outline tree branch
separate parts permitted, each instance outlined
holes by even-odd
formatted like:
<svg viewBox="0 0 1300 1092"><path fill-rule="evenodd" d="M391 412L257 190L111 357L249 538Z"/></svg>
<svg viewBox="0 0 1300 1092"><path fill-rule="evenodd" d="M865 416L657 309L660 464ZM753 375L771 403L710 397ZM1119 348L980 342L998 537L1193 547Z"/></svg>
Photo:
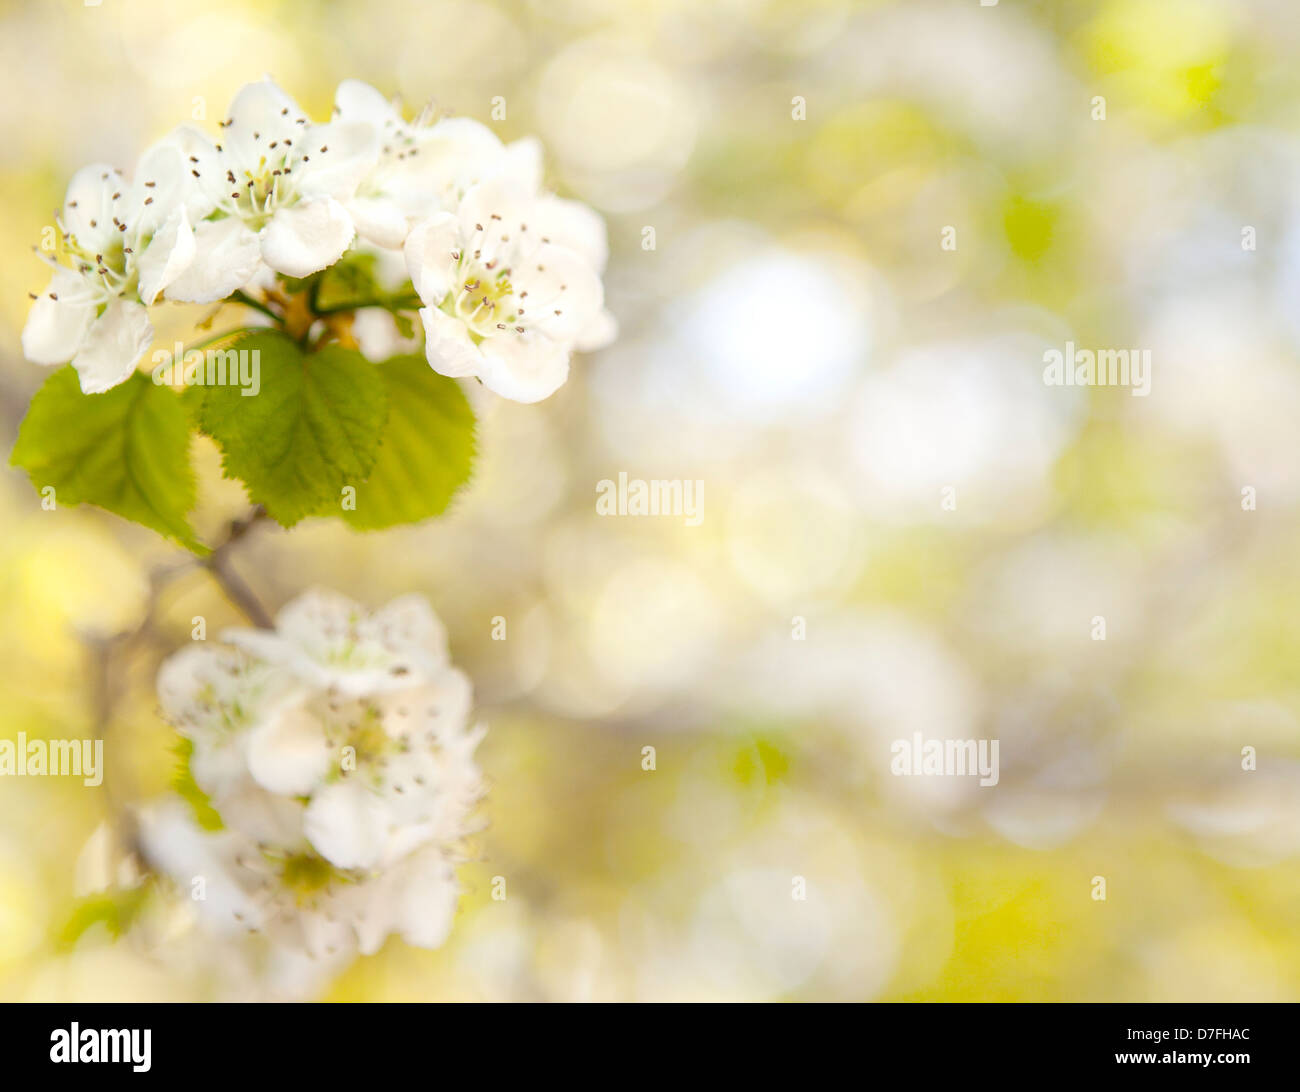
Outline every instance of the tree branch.
<svg viewBox="0 0 1300 1092"><path fill-rule="evenodd" d="M119 694L112 669L115 657L154 630L162 591L173 579L198 567L207 568L227 596L257 627L270 628L271 620L266 610L245 582L230 567L231 549L267 516L260 505L246 518L232 522L225 537L206 558L191 558L156 567L148 573L149 589L143 616L134 628L111 634L82 633L80 637L87 648L93 736L99 740L107 737ZM112 821L117 829L119 844L131 850L138 850L135 825L126 804L126 795L113 788L111 777L103 780Z"/></svg>
<svg viewBox="0 0 1300 1092"><path fill-rule="evenodd" d="M226 539L214 549L202 562L229 600L243 612L258 628L273 629L271 616L247 583L233 568L230 561L230 551L255 525L266 517L265 511L260 505L248 518L232 522Z"/></svg>

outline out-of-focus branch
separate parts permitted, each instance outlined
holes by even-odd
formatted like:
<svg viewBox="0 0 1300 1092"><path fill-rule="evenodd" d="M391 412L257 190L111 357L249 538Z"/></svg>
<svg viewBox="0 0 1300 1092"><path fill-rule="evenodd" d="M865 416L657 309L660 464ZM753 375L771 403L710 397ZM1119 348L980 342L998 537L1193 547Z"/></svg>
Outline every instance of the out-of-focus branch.
<svg viewBox="0 0 1300 1092"><path fill-rule="evenodd" d="M230 557L233 547L267 516L259 505L249 516L231 523L225 538L204 558L190 558L156 567L148 573L149 588L143 616L135 627L108 635L82 634L81 639L89 651L88 666L93 736L100 740L107 736L120 692L113 671L115 658L154 631L163 589L177 577L200 566L208 571L228 598L258 627L269 628L272 624L268 612L243 579L231 568ZM139 857L134 820L127 805L130 793L124 793L112 778L105 777L103 785L112 822L116 829L119 844Z"/></svg>
<svg viewBox="0 0 1300 1092"><path fill-rule="evenodd" d="M243 520L232 523L227 536L202 562L231 602L235 605L259 628L272 628L273 624L269 613L246 582L231 566L230 555L231 548L247 534L255 525L266 517L265 510L259 506L250 516Z"/></svg>

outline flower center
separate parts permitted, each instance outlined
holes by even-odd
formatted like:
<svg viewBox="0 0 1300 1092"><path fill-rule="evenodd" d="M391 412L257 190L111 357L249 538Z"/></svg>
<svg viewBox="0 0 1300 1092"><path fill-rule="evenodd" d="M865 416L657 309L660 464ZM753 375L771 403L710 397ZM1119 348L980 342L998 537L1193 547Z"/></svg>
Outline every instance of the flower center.
<svg viewBox="0 0 1300 1092"><path fill-rule="evenodd" d="M251 166L251 155L218 142L216 148L224 174L224 183L229 187L225 210L229 215L237 215L254 230L260 230L280 205L291 203L297 196L292 176L295 169L310 160L308 149L301 144L305 137L293 137L253 131L252 140L258 150L256 166ZM328 154L328 146L322 145L317 154ZM229 120L221 124L224 128L234 123Z"/></svg>
<svg viewBox="0 0 1300 1092"><path fill-rule="evenodd" d="M280 878L284 886L300 899L314 894L328 887L330 883L338 874L337 870L325 859L315 854L303 852L286 856L282 861Z"/></svg>
<svg viewBox="0 0 1300 1092"><path fill-rule="evenodd" d="M342 756L343 761L336 766L334 776L350 777L359 774L371 783L383 780L385 766L389 758L401 752L409 746L404 741L391 737L384 727L380 710L373 705L363 702L346 702L330 701L320 717L329 748L337 756Z"/></svg>
<svg viewBox="0 0 1300 1092"><path fill-rule="evenodd" d="M255 172L244 169L239 177L232 168L227 170L226 180L231 186L230 195L234 212L254 230L259 230L271 217L282 202L286 203L292 198L292 188L289 176L292 170L285 159L270 161L263 155Z"/></svg>
<svg viewBox="0 0 1300 1092"><path fill-rule="evenodd" d="M63 249L77 271L85 277L92 290L98 289L103 298L116 296L135 288L138 282L138 274L128 257L134 251L123 242L123 232L118 231L109 243L102 245L102 250L92 250L83 246L74 234L63 235Z"/></svg>
<svg viewBox="0 0 1300 1092"><path fill-rule="evenodd" d="M459 284L446 298L440 307L444 312L464 322L476 343L495 330L505 331L513 327L522 332L518 324L521 311L510 280L510 268L498 268L498 262L490 262L485 265L462 260L459 266Z"/></svg>

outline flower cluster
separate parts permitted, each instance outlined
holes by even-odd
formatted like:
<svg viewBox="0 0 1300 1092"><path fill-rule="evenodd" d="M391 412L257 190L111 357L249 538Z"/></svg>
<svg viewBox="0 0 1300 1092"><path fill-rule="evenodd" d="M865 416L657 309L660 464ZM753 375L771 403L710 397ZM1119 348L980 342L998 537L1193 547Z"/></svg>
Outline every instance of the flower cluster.
<svg viewBox="0 0 1300 1092"><path fill-rule="evenodd" d="M482 789L473 754L483 730L467 727L472 693L467 677L450 665L443 628L423 598L404 596L370 616L341 595L312 590L285 607L272 630L234 630L223 634L224 647L197 645L172 655L159 670L158 691L164 713L191 745L189 768L209 830L180 807L153 808L142 813L141 842L151 863L186 887L201 881L201 908L220 929L262 932L279 944L317 956L373 953L394 932L416 946L437 947L449 931L458 893L453 869Z"/></svg>
<svg viewBox="0 0 1300 1092"><path fill-rule="evenodd" d="M616 324L604 307L601 277L608 253L604 222L587 206L543 192L540 147L529 139L505 146L487 127L465 118L408 120L371 86L350 79L338 87L331 121L317 124L276 84L265 79L242 88L215 136L184 125L146 152L129 178L105 164L86 167L73 177L58 223L62 258L46 291L36 298L21 341L27 358L41 364L73 363L85 393L104 392L129 378L154 338L147 308L163 300L212 304L287 278L299 280L321 273L361 246L404 257L414 294L418 294L428 361L442 375L476 377L501 396L528 403L547 397L567 379L570 352L597 349L613 338Z"/></svg>

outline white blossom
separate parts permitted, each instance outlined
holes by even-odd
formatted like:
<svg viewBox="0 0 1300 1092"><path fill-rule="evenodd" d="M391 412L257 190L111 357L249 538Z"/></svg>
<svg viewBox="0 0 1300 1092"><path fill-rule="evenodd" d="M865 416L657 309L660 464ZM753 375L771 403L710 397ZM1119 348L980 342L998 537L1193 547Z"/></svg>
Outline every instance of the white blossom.
<svg viewBox="0 0 1300 1092"><path fill-rule="evenodd" d="M280 664L307 683L354 696L404 687L429 679L448 663L447 638L441 623L421 596L403 596L372 615L338 593L315 589L300 596L277 615L275 631L247 629L232 630L222 635L230 642L270 662Z"/></svg>
<svg viewBox="0 0 1300 1092"><path fill-rule="evenodd" d="M56 270L45 292L36 298L21 336L25 357L36 363L51 365L72 362L84 393L101 393L127 380L154 337L146 309L180 278L195 256L195 240L184 199L184 162L178 149L162 143L143 155L130 181L114 168L100 163L83 168L71 179L58 223L63 252L71 264L65 267L49 259Z"/></svg>
<svg viewBox="0 0 1300 1092"><path fill-rule="evenodd" d="M544 399L566 380L571 352L596 350L614 338L617 324L604 305L601 278L608 256L605 224L591 208L543 190L541 147L531 138L506 145L488 127L467 118L434 118L427 110L412 122L370 85L347 79L337 88L333 121L318 125L274 82L265 78L239 90L216 138L184 125L145 154L132 181L104 165L87 168L73 179L60 225L71 266L58 266L47 291L37 299L23 334L24 351L37 363L73 362L85 393L104 391L128 378L153 339L146 308L161 298L205 304L273 286L277 277L306 278L337 263L359 238L373 251L401 255L419 301L426 355L435 370L452 377L477 377L491 390L522 403Z"/></svg>
<svg viewBox="0 0 1300 1092"><path fill-rule="evenodd" d="M146 845L156 866L178 877L201 864L217 885L209 909L228 926L260 930L316 953L337 951L346 943L373 952L390 932L430 947L444 938L456 905L455 864L483 788L473 754L483 730L469 728L472 693L467 677L450 665L444 629L423 598L408 595L371 614L333 592L311 591L284 608L273 631L234 630L223 636L236 647L194 646L172 656L159 670L158 691L164 713L193 745L190 773L221 817L225 829L205 833L179 812L155 809Z"/></svg>
<svg viewBox="0 0 1300 1092"><path fill-rule="evenodd" d="M193 181L193 201L203 218L196 228L197 257L171 290L171 298L196 302L216 302L244 286L258 274L262 264L290 277L304 277L334 264L355 238L354 224L345 206L374 163L379 150L372 126L342 122L319 125L310 121L294 100L268 79L247 85L236 95L216 141L193 127L181 127L169 140L184 153Z"/></svg>
<svg viewBox="0 0 1300 1092"><path fill-rule="evenodd" d="M335 121L343 123L358 123L371 127L380 150L374 165L347 206L361 235L379 246L400 250L413 222L440 211L454 210L464 192L477 182L502 171L530 171L535 154L531 144L506 147L489 128L469 118L443 118L431 123L426 113L408 123L396 105L371 86L355 79L341 82L335 96Z"/></svg>
<svg viewBox="0 0 1300 1092"><path fill-rule="evenodd" d="M552 394L567 378L571 350L602 314L603 286L590 258L550 237L538 219L539 201L513 178L497 176L468 190L456 213L438 213L413 228L404 248L413 285L425 307L420 310L426 336L426 354L433 369L452 377L475 376L494 392L518 402L535 402ZM541 206L542 217L555 212L552 206Z"/></svg>
<svg viewBox="0 0 1300 1092"><path fill-rule="evenodd" d="M424 846L382 871L360 874L343 874L309 854L278 851L261 846L235 831L204 832L176 801L141 809L138 817L143 850L158 869L188 887L201 878L203 898L195 901L208 926L225 936L258 935L278 948L337 963L355 954L374 954L393 933L417 947L436 948L446 940L454 917L459 891L452 857L436 845Z"/></svg>

